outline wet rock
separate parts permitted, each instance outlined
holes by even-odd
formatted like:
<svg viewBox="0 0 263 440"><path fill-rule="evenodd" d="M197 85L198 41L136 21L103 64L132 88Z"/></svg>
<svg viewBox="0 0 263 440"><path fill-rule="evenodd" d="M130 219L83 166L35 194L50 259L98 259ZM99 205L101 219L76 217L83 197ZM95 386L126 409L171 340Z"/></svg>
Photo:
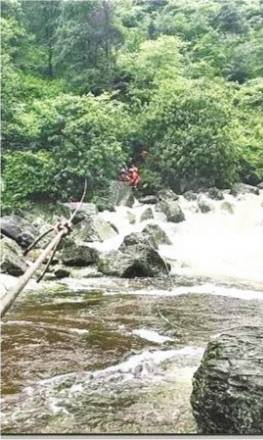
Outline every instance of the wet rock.
<svg viewBox="0 0 263 440"><path fill-rule="evenodd" d="M54 274L57 279L60 279L71 276L70 275L70 270L67 268L61 265L59 265L54 268Z"/></svg>
<svg viewBox="0 0 263 440"><path fill-rule="evenodd" d="M96 215L97 216L92 216L87 218L81 222L79 229L73 232L72 237L80 241L90 242L99 241L103 241L107 239L111 238L117 235L116 228L102 218Z"/></svg>
<svg viewBox="0 0 263 440"><path fill-rule="evenodd" d="M7 237L12 239L16 241L19 245L25 248L29 246L34 240L38 236L38 231L37 227L35 227L30 223L23 218L19 216L15 215L6 216L2 217L1 222L1 233Z"/></svg>
<svg viewBox="0 0 263 440"><path fill-rule="evenodd" d="M170 189L163 189L159 191L157 195L158 195L159 202L160 201L166 201L167 199L173 201L175 201L179 199L179 197L175 192Z"/></svg>
<svg viewBox="0 0 263 440"><path fill-rule="evenodd" d="M217 188L215 187L213 187L208 189L208 197L212 198L210 199L219 200L223 200L224 198L223 192Z"/></svg>
<svg viewBox="0 0 263 440"><path fill-rule="evenodd" d="M198 206L200 210L202 213L206 213L214 209L211 203L202 195L198 197Z"/></svg>
<svg viewBox="0 0 263 440"><path fill-rule="evenodd" d="M141 223L143 221L145 221L151 219L155 218L154 217L152 209L149 207L147 208L146 208L144 212L142 214L140 218Z"/></svg>
<svg viewBox="0 0 263 440"><path fill-rule="evenodd" d="M172 244L166 233L162 230L160 226L156 224L148 224L143 230L142 232L143 236L147 238L148 239L152 239L154 242L156 246L163 244L171 245Z"/></svg>
<svg viewBox="0 0 263 440"><path fill-rule="evenodd" d="M2 273L6 273L10 275L16 276L20 276L25 272L27 268L27 264L25 262L23 258L22 252L18 244L14 241L6 237L1 239L0 243L1 245L1 261L0 265Z"/></svg>
<svg viewBox="0 0 263 440"><path fill-rule="evenodd" d="M259 195L260 193L259 188L254 186L242 183L237 183L235 184L234 184L231 190L231 194L235 196L242 194L253 193L251 194Z"/></svg>
<svg viewBox="0 0 263 440"><path fill-rule="evenodd" d="M148 234L144 234L141 232L135 232L125 236L125 237L122 243L119 248L119 250L124 251L126 251L128 247L136 245L140 245L149 246L156 248L158 247L158 245L155 240L153 236L151 236Z"/></svg>
<svg viewBox="0 0 263 440"><path fill-rule="evenodd" d="M193 389L191 400L194 415L200 431L206 434L262 434L263 428L263 327L241 327L230 330L208 344L200 366L193 377Z"/></svg>
<svg viewBox="0 0 263 440"><path fill-rule="evenodd" d="M71 266L85 266L96 263L98 259L98 251L95 249L90 247L84 243L79 243L75 242L75 243L64 247L60 254L60 258L63 264Z"/></svg>
<svg viewBox="0 0 263 440"><path fill-rule="evenodd" d="M135 214L130 211L127 212L127 217L130 224L135 224L136 222L136 218Z"/></svg>
<svg viewBox="0 0 263 440"><path fill-rule="evenodd" d="M113 181L110 186L109 193L109 203L114 206L125 206L132 207L134 203L135 200L133 194L132 189L127 183L118 181Z"/></svg>
<svg viewBox="0 0 263 440"><path fill-rule="evenodd" d="M146 196L139 198L139 202L142 204L154 204L158 203L159 200L157 196L153 195L150 195Z"/></svg>
<svg viewBox="0 0 263 440"><path fill-rule="evenodd" d="M183 195L186 200L192 201L197 200L198 196L199 195L194 192L190 190L188 191L186 191Z"/></svg>
<svg viewBox="0 0 263 440"><path fill-rule="evenodd" d="M113 251L107 254L100 256L98 266L100 271L105 274L124 278L145 277L154 277L167 274L168 267L165 262L156 251L152 247L142 244L137 245L131 245L126 248L125 252L117 251Z"/></svg>
<svg viewBox="0 0 263 440"><path fill-rule="evenodd" d="M261 182L256 186L260 189L263 189L263 181Z"/></svg>
<svg viewBox="0 0 263 440"><path fill-rule="evenodd" d="M226 201L224 201L223 203L222 201L221 208L222 210L226 211L231 214L234 214L234 207L230 202Z"/></svg>
<svg viewBox="0 0 263 440"><path fill-rule="evenodd" d="M178 202L177 201L169 200L164 200L157 204L156 209L162 212L166 215L168 221L177 223L185 220L185 217L183 212Z"/></svg>

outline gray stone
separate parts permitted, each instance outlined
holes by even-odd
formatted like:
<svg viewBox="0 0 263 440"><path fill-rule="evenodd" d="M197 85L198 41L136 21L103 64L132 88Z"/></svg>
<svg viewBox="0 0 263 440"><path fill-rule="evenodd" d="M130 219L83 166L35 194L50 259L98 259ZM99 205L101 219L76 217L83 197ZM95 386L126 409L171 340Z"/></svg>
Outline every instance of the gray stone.
<svg viewBox="0 0 263 440"><path fill-rule="evenodd" d="M1 261L0 265L2 273L7 273L14 276L19 276L23 274L27 269L27 265L23 258L22 252L18 244L14 241L6 237L1 239Z"/></svg>
<svg viewBox="0 0 263 440"><path fill-rule="evenodd" d="M179 196L176 193L170 189L163 189L159 191L157 195L158 195L158 199L161 201L166 201L167 199L173 201L174 201L178 200Z"/></svg>
<svg viewBox="0 0 263 440"><path fill-rule="evenodd" d="M231 194L235 196L242 194L253 193L251 194L259 195L260 193L259 188L254 186L242 183L237 183L235 184L234 184L231 190Z"/></svg>
<svg viewBox="0 0 263 440"><path fill-rule="evenodd" d="M103 241L107 239L111 238L117 235L116 227L113 227L110 223L106 221L102 218L97 215L95 216L91 216L86 218L80 223L79 228L74 231L72 235L73 238L78 241L92 242L97 241Z"/></svg>
<svg viewBox="0 0 263 440"><path fill-rule="evenodd" d="M149 207L145 209L145 210L141 215L140 220L141 222L144 221L151 219L155 218L154 217L152 209Z"/></svg>
<svg viewBox="0 0 263 440"><path fill-rule="evenodd" d="M130 224L135 224L136 222L136 218L135 214L130 211L127 212L127 217Z"/></svg>
<svg viewBox="0 0 263 440"><path fill-rule="evenodd" d="M135 200L133 194L131 186L125 182L116 181L112 181L110 185L109 194L109 203L114 206L125 206L132 207L133 205Z"/></svg>
<svg viewBox="0 0 263 440"><path fill-rule="evenodd" d="M256 186L260 189L263 189L263 181L261 182Z"/></svg>
<svg viewBox="0 0 263 440"><path fill-rule="evenodd" d="M198 194L197 194L191 190L187 191L183 194L183 195L186 200L192 201L197 200L198 196Z"/></svg>
<svg viewBox="0 0 263 440"><path fill-rule="evenodd" d="M1 222L1 233L9 238L14 240L21 246L25 248L29 246L34 240L38 234L38 228L33 226L33 225L23 218L19 216L15 215L6 216L2 217Z"/></svg>
<svg viewBox="0 0 263 440"><path fill-rule="evenodd" d="M54 274L57 279L60 279L71 276L70 275L70 270L62 265L59 265L54 268Z"/></svg>
<svg viewBox="0 0 263 440"><path fill-rule="evenodd" d="M98 251L95 249L90 247L84 243L79 243L75 242L75 243L64 247L60 254L60 259L63 264L71 266L85 266L96 263L98 259Z"/></svg>
<svg viewBox="0 0 263 440"><path fill-rule="evenodd" d="M156 209L162 212L166 215L168 221L177 223L185 220L185 217L183 212L178 202L177 201L169 200L164 200L157 204Z"/></svg>
<svg viewBox="0 0 263 440"><path fill-rule="evenodd" d="M150 246L142 245L132 245L127 248L125 252L117 251L113 251L107 254L101 255L99 259L98 267L101 272L105 274L124 278L145 277L155 277L167 274L167 272L170 268L155 250Z"/></svg>
<svg viewBox="0 0 263 440"><path fill-rule="evenodd" d="M120 250L125 252L126 251L128 247L136 245L138 245L150 246L157 249L158 245L153 237L148 234L144 234L141 232L133 232L125 237L121 245L120 244L119 250Z"/></svg>
<svg viewBox="0 0 263 440"><path fill-rule="evenodd" d="M148 239L150 239L154 241L156 247L157 245L164 244L171 245L172 244L166 233L161 229L159 225L155 224L150 224L146 225L142 232L142 235Z"/></svg>
<svg viewBox="0 0 263 440"><path fill-rule="evenodd" d="M191 400L194 415L200 431L205 434L237 434L250 435L263 433L263 327L248 326L230 329L208 344L199 368L194 375L193 382L193 389Z"/></svg>
<svg viewBox="0 0 263 440"><path fill-rule="evenodd" d="M206 213L214 209L211 203L202 195L201 194L198 198L198 206L200 210L202 213Z"/></svg>
<svg viewBox="0 0 263 440"><path fill-rule="evenodd" d="M139 198L139 202L142 204L154 204L158 203L159 200L157 196L153 195L150 195L146 196Z"/></svg>
<svg viewBox="0 0 263 440"><path fill-rule="evenodd" d="M212 187L208 189L208 195L211 199L218 200L223 200L224 198L223 192L217 188L216 187Z"/></svg>
<svg viewBox="0 0 263 440"><path fill-rule="evenodd" d="M221 208L222 210L226 211L231 214L235 213L234 212L234 208L233 205L229 202L228 201L224 201L223 203L222 201Z"/></svg>

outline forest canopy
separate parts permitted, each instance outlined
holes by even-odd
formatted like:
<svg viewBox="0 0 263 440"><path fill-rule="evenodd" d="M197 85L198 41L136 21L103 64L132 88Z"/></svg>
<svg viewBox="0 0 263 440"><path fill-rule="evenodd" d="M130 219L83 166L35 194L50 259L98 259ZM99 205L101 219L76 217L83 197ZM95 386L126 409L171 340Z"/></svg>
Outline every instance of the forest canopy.
<svg viewBox="0 0 263 440"><path fill-rule="evenodd" d="M149 153L143 167L142 189L149 192L166 184L178 190L182 181L205 178L220 187L227 187L240 179L252 184L263 179L263 0L89 0L85 1L71 0L43 1L39 0L2 0L1 32L2 36L2 154L3 206L6 211L24 206L36 197L54 200L64 200L81 195L84 176L88 179L90 197L95 197L107 187L109 180L117 178L121 166L131 160L138 145L143 145Z"/></svg>

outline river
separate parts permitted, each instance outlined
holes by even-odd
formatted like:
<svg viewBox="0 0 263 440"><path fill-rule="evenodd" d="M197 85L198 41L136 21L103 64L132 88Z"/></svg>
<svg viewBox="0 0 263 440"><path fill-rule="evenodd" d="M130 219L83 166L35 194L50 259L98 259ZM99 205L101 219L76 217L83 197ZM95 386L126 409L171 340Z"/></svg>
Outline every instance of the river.
<svg viewBox="0 0 263 440"><path fill-rule="evenodd" d="M179 201L187 220L177 224L168 222L160 212L154 211L154 219L143 222L138 221L145 207L138 203L132 208L120 207L113 213L106 212L99 214L114 224L121 233L116 237L93 245L103 251L117 248L126 234L142 230L146 223L157 223L168 235L173 245L161 245L159 250L172 266L171 275L162 279L154 278L122 279L100 276L93 278L66 278L60 281L45 281L38 285L32 282L19 298L2 322L2 432L11 433L196 433L197 428L191 412L190 400L192 376L198 366L208 341L226 329L249 324L262 324L263 308L263 190L259 196L247 194L234 197L225 191L223 200L209 200L213 210L206 213L198 212L195 200L190 201L181 196ZM132 213L136 220L132 225L129 220Z"/></svg>

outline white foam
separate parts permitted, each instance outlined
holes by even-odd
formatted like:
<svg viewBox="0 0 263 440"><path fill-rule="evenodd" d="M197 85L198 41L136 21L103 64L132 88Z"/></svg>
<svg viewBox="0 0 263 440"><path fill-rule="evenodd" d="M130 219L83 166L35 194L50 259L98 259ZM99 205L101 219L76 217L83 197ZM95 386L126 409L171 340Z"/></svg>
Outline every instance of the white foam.
<svg viewBox="0 0 263 440"><path fill-rule="evenodd" d="M143 339L153 342L161 344L167 341L171 341L175 340L169 337L160 335L158 332L152 330L144 329L136 329L132 331L132 335L133 334L142 338Z"/></svg>

